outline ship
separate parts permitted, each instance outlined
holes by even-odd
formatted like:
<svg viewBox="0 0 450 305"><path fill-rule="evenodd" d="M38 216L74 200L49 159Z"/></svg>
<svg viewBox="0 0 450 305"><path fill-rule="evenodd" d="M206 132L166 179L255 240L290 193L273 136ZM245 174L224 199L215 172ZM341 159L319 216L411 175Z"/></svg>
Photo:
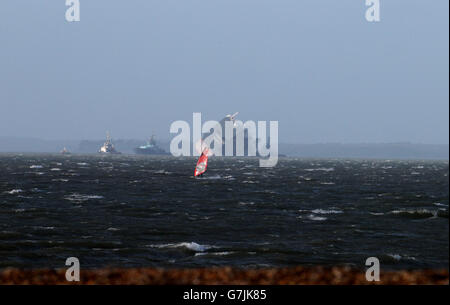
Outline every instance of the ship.
<svg viewBox="0 0 450 305"><path fill-rule="evenodd" d="M68 155L71 154L70 151L69 152L65 146L60 152L60 153L64 155Z"/></svg>
<svg viewBox="0 0 450 305"><path fill-rule="evenodd" d="M158 146L156 142L155 137L156 136L152 135L145 145L140 146L134 149L134 150L136 154L155 155L168 155L168 153L163 149Z"/></svg>
<svg viewBox="0 0 450 305"><path fill-rule="evenodd" d="M107 132L107 135L106 140L102 147L100 148L98 152L102 154L121 154L115 148L112 142L109 132Z"/></svg>

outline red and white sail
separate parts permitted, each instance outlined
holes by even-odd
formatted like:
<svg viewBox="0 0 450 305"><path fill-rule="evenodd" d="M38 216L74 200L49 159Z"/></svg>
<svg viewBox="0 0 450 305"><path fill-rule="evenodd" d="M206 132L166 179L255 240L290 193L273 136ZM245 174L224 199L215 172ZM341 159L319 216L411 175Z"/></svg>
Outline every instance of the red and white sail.
<svg viewBox="0 0 450 305"><path fill-rule="evenodd" d="M224 137L221 138L214 134L208 134L203 136L201 140L194 144L194 148L198 152L202 152L199 158L194 172L194 177L198 176L202 174L206 171L208 160L208 156L213 156L213 151L209 147L210 141L204 141L208 138L212 136L214 143L214 147L224 144ZM220 128L223 131L225 128L225 121L229 121L233 122L233 126L235 123L235 119L238 114L238 111L232 115L228 115L220 121L214 129L215 130Z"/></svg>
<svg viewBox="0 0 450 305"><path fill-rule="evenodd" d="M198 160L194 173L194 177L198 176L202 174L206 171L207 167L208 159L208 149L205 149L202 153Z"/></svg>

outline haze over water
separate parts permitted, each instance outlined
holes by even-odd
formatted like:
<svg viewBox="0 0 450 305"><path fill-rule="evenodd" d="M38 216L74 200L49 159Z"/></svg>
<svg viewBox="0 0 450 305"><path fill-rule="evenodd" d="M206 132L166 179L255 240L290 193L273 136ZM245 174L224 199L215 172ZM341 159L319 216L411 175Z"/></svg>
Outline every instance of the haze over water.
<svg viewBox="0 0 450 305"><path fill-rule="evenodd" d="M65 1L37 1L15 0L0 3L0 137L29 137L58 140L103 139L107 129L115 139L147 139L153 132L161 139L169 138L169 125L176 120L191 121L193 112L202 112L204 120L219 120L226 115L239 111L241 120L277 120L280 124L280 143L381 143L404 142L432 144L448 144L449 108L449 46L449 0L381 0L381 22L369 23L365 17L367 7L364 0L216 0L142 0L124 1L102 0L81 0L81 21L69 23L65 20Z"/></svg>

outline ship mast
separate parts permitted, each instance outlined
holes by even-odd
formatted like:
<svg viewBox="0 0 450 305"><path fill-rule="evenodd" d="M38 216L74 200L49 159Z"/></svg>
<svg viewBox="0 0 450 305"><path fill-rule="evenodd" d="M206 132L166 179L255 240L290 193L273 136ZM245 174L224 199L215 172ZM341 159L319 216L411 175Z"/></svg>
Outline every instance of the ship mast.
<svg viewBox="0 0 450 305"><path fill-rule="evenodd" d="M152 135L150 139L149 144L154 145L156 145L155 136L153 132Z"/></svg>

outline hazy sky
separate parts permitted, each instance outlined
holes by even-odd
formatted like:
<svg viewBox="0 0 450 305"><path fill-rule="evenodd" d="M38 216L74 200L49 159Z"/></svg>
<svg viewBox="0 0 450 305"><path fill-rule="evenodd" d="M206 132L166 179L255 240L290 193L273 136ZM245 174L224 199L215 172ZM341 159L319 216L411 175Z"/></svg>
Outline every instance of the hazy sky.
<svg viewBox="0 0 450 305"><path fill-rule="evenodd" d="M68 23L65 19L65 0L1 0L0 5L0 136L28 136L49 139L102 139L106 130L110 130L114 138L145 138L154 132L160 137L168 139L170 122L177 120L192 120L192 112L202 112L204 120L212 119L219 120L227 113L240 112L240 120L279 120L280 141L304 143L333 142L383 142L448 143L449 133L449 31L449 0L381 0L381 23L368 23L365 18L365 0L137 0L126 1L106 0L81 0L81 22Z"/></svg>

